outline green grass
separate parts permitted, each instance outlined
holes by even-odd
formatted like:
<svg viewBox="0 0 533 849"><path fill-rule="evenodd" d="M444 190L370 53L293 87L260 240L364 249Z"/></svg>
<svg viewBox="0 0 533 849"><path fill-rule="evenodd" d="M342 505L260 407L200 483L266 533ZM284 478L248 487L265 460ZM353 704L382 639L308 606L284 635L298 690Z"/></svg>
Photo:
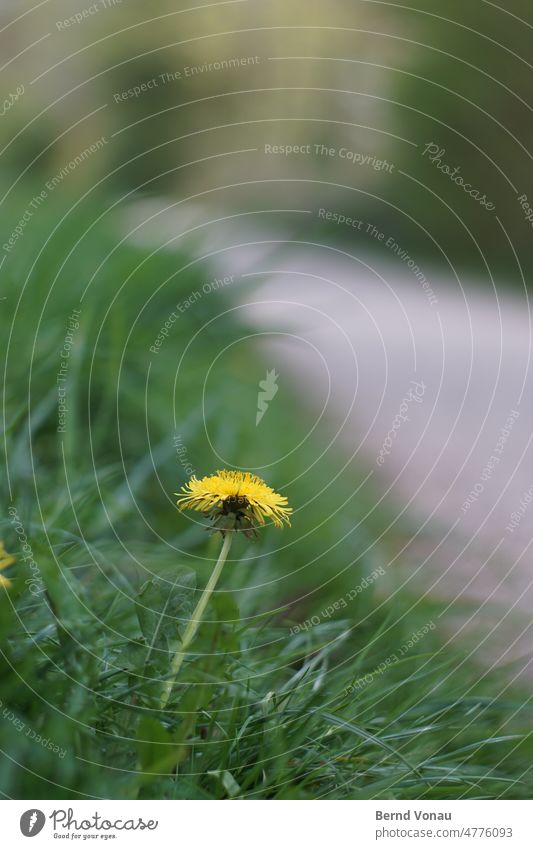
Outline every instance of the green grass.
<svg viewBox="0 0 533 849"><path fill-rule="evenodd" d="M446 647L437 604L399 590L390 559L388 508L372 509L380 496L366 481L366 473L328 447L319 428L309 437L309 424L284 381L260 428L255 428L256 385L273 363L260 361L253 340L239 341L245 333L219 294L206 295L180 316L156 356L148 350L172 308L214 275L186 253L148 253L120 241L114 212L92 225L105 207L81 204L65 218L39 256L42 245L66 211L58 205L34 220L5 267L9 287L1 333L7 346L5 400L7 473L3 481L2 538L19 560L10 571L14 588L0 595L1 700L0 713L0 793L13 798L485 798L531 796L531 709L520 692L464 660L464 646ZM255 469L288 497L296 512L291 530L266 530L256 542L238 539L166 711L159 711L159 696L172 651L214 563L220 542L175 508L173 493L187 480L187 462L201 475L228 464ZM68 368L66 433L57 434L57 375L67 319L89 283ZM38 568L37 579L21 547L7 508L15 508ZM380 567L385 572L350 600L348 594ZM420 629L428 632L404 652L400 648ZM177 433L186 452L178 457L173 440Z"/></svg>

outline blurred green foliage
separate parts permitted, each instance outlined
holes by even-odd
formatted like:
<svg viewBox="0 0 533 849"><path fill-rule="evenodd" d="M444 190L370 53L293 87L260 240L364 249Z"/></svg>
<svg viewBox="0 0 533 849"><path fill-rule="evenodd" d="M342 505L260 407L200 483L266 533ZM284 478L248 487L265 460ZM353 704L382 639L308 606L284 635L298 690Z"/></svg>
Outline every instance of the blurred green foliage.
<svg viewBox="0 0 533 849"><path fill-rule="evenodd" d="M42 183L103 134L108 141L105 151L68 177L72 187L84 188L102 179L110 190L197 197L217 208L255 205L257 197L279 198L278 178L289 179L291 196L303 204L325 205L366 219L391 236L419 262L446 267L453 286L455 273L467 272L488 287L529 279L531 230L516 197L525 193L531 201L532 65L528 57L533 23L528 0L511 0L503 6L483 0L427 0L315 4L301 2L227 3L194 10L177 8L170 0L160 0L146 17L146 4L131 0L66 31L58 31L57 21L73 12L69 1L60 0L52 12L47 6L19 20L0 36L10 61L4 72L6 91L24 84L25 94L2 120L7 139L1 158L7 182L26 172ZM286 161L263 155L264 143L341 145L394 163L393 174L352 167L339 157L290 157ZM421 154L426 144L433 142L446 152L442 160L495 203L495 212L486 211ZM261 60L245 67L189 73L185 71L243 55ZM19 61L16 51L31 41L29 27L51 34ZM336 228L335 234L359 249L375 249L375 244L360 243L352 230ZM134 96L123 93L154 80L156 84ZM251 189L220 190L236 183L250 183Z"/></svg>

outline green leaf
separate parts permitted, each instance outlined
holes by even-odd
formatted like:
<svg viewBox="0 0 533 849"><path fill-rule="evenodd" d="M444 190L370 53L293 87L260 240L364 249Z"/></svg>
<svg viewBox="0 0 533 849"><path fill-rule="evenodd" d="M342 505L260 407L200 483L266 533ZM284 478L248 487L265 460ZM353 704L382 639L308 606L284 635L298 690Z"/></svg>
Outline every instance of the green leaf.
<svg viewBox="0 0 533 849"><path fill-rule="evenodd" d="M171 736L157 719L149 715L144 715L139 722L137 737L137 750L139 770L144 773L162 773L172 770L180 758L180 752Z"/></svg>
<svg viewBox="0 0 533 849"><path fill-rule="evenodd" d="M204 636L212 638L216 636L218 653L229 652L235 658L240 654L240 643L237 634L237 629L241 622L239 609L229 592L216 592L209 601L214 615L209 618L216 620L203 629Z"/></svg>
<svg viewBox="0 0 533 849"><path fill-rule="evenodd" d="M147 581L139 592L135 606L140 627L147 644L145 664L150 664L159 669L168 667L169 657L176 649L180 641L180 633L186 625L191 613L194 598L195 576L193 572L179 571L171 581L158 577Z"/></svg>

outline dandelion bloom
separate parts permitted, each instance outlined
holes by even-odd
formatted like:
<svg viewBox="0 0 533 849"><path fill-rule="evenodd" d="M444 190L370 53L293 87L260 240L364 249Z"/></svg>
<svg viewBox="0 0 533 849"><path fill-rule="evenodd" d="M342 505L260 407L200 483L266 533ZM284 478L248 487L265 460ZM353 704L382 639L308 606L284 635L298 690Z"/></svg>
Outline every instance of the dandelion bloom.
<svg viewBox="0 0 533 849"><path fill-rule="evenodd" d="M7 568L15 562L15 558L7 553L4 547L4 543L0 541L0 572ZM7 578L0 574L0 587L10 588L12 582Z"/></svg>
<svg viewBox="0 0 533 849"><path fill-rule="evenodd" d="M212 517L214 527L219 530L242 530L251 534L257 524L264 525L266 520L270 520L279 528L285 523L290 526L290 515L293 511L288 505L287 498L277 493L260 478L248 472L222 470L198 480L195 475L182 489L182 493L175 493L179 496L177 502L180 509L194 509Z"/></svg>

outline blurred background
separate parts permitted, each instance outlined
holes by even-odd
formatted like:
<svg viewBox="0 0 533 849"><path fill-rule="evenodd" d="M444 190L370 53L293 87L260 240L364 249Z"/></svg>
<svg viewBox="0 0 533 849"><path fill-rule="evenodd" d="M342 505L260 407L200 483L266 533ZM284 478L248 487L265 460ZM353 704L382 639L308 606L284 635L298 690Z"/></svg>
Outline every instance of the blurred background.
<svg viewBox="0 0 533 849"><path fill-rule="evenodd" d="M83 793L134 796L140 789L107 772L99 790L98 762L131 768L130 753L75 735L116 722L116 735L132 733L123 716L105 713L130 690L109 675L136 666L131 642L143 639L131 607L146 581L168 576L179 562L200 588L207 579L215 552L200 521L176 511L174 494L190 478L228 467L252 470L288 496L295 509L293 528L281 536L270 529L254 547L240 540L216 613L223 624L263 617L273 624L266 652L265 692L273 658L283 657L279 676L289 678L298 658L334 645L326 686L374 667L417 629L434 624L405 675L392 673L384 702L400 716L414 675L431 716L435 694L456 701L478 686L472 732L494 734L522 709L484 712L495 693L518 692L531 677L533 590L530 564L532 407L530 286L533 213L531 7L523 0L496 2L333 0L329 3L244 0L197 4L133 0L46 0L36 4L0 0L1 95L0 300L4 354L3 446L5 455L3 539L17 559L13 592L4 598L7 653L3 662L9 704L76 754L63 771L4 726L8 758L0 775L3 792L44 799L60 786ZM320 614L380 567L385 571L332 620ZM528 781L530 754L520 748L508 782ZM321 621L300 644L287 639L295 625L317 615ZM45 707L26 683L36 676L48 682ZM234 634L227 650L247 659L256 640L238 645ZM356 714L377 725L371 692ZM431 651L438 657L427 682L418 666ZM26 757L35 759L32 780L19 767ZM107 706L95 724L95 705L101 697ZM53 636L53 616L61 623L61 636Z"/></svg>
<svg viewBox="0 0 533 849"><path fill-rule="evenodd" d="M409 5L377 2L310 4L272 2L266 6L247 0L185 7L159 1L147 16L145 4L132 0L81 6L52 0L34 7L2 2L2 72L6 94L24 85L24 96L2 119L6 147L2 154L2 173L31 178L49 177L101 135L109 140L104 152L69 177L70 192L99 182L108 191L184 197L208 190L210 206L254 205L258 191L267 200L278 198L284 187L268 181L291 178L290 196L303 204L317 201L316 179L320 181L320 202L338 199L344 209L362 211L384 229L391 226L406 248L442 263L442 250L485 277L487 273L475 243L480 244L488 263L504 272L506 279L520 277L513 251L493 215L486 215L421 153L431 141L447 152L441 159L489 198L517 248L526 249L530 232L515 197L531 191L531 120L528 4L514 0L503 9L493 3L427 2ZM393 173L350 164L337 155L264 155L264 144L319 144L352 150L394 163ZM153 80L153 87L115 102L118 95ZM266 182L224 192L222 184ZM214 158L214 154L247 148L248 154ZM420 226L438 236L440 250ZM234 59L246 64L215 67ZM353 190L339 191L338 182ZM67 19L82 14L80 22Z"/></svg>

